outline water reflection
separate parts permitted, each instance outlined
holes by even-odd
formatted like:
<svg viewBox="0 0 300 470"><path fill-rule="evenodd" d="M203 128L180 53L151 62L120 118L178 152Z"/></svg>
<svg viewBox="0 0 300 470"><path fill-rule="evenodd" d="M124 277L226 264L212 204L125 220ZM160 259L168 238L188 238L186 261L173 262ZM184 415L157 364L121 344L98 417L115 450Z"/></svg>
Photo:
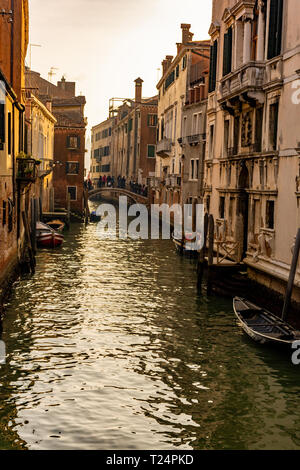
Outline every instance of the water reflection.
<svg viewBox="0 0 300 470"><path fill-rule="evenodd" d="M61 250L40 252L36 276L19 281L7 310L3 336L9 355L7 365L0 369L1 431L0 448L63 449L81 448L90 449L168 449L172 448L193 449L253 449L276 448L295 449L300 447L299 371L280 354L252 344L243 336L233 317L231 302L225 299L198 297L195 286L195 266L188 260L183 260L175 254L170 241L99 241L96 236L96 226L91 225L86 229L80 226L73 228Z"/></svg>

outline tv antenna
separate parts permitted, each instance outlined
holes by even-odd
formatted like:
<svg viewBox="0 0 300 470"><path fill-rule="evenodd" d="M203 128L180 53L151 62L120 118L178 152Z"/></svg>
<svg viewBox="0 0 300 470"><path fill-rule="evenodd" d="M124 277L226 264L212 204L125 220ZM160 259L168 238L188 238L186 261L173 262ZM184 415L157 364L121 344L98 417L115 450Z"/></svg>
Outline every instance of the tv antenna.
<svg viewBox="0 0 300 470"><path fill-rule="evenodd" d="M54 75L56 75L55 69L56 70L57 70L59 69L55 67L51 67L51 68L48 74L48 82L49 80L51 84L52 83L52 79Z"/></svg>

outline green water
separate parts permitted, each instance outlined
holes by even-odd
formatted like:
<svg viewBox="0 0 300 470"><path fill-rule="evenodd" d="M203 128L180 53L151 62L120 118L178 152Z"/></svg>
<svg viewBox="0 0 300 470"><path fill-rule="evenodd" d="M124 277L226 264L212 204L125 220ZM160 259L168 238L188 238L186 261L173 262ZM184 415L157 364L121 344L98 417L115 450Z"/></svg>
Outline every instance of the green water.
<svg viewBox="0 0 300 470"><path fill-rule="evenodd" d="M293 366L289 356L254 344L244 336L234 320L231 300L197 295L194 263L175 254L171 241L102 241L97 238L95 225L84 227L74 225L61 250L39 252L36 274L17 282L7 308L2 338L7 345L7 364L0 367L0 449L295 449L300 449L300 366Z"/></svg>

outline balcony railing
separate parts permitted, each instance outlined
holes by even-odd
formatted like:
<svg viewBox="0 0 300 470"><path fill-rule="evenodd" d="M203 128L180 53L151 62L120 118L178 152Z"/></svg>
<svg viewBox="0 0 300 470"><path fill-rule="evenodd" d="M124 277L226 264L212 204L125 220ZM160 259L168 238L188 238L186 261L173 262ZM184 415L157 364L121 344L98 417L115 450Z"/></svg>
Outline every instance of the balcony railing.
<svg viewBox="0 0 300 470"><path fill-rule="evenodd" d="M233 97L238 94L242 92L247 92L248 89L254 90L258 90L262 87L264 80L265 69L265 65L260 63L250 62L244 65L240 68L224 77L220 83L220 94L221 96L220 101Z"/></svg>
<svg viewBox="0 0 300 470"><path fill-rule="evenodd" d="M168 157L171 152L172 148L172 143L171 139L165 138L163 139L157 143L157 148L156 152L159 156L164 157Z"/></svg>
<svg viewBox="0 0 300 470"><path fill-rule="evenodd" d="M197 134L191 135L187 137L187 141L191 146L196 145L197 145L201 142L204 142L206 139L206 135L205 133L203 134Z"/></svg>
<svg viewBox="0 0 300 470"><path fill-rule="evenodd" d="M166 186L174 188L182 186L181 185L181 176L177 175L169 175L166 179Z"/></svg>
<svg viewBox="0 0 300 470"><path fill-rule="evenodd" d="M27 184L34 182L37 178L37 165L41 162L37 162L35 159L29 158L17 158L17 181Z"/></svg>

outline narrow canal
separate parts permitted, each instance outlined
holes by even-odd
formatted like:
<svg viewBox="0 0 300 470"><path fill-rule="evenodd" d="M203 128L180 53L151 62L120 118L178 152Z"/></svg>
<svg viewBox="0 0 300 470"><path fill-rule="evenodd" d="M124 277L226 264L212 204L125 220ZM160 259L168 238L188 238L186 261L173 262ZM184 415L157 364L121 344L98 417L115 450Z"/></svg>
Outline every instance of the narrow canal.
<svg viewBox="0 0 300 470"><path fill-rule="evenodd" d="M0 449L284 449L300 449L300 368L292 365L290 359L279 353L253 344L243 336L235 321L230 299L197 297L195 267L190 261L177 256L170 241L102 241L97 238L95 225L84 227L74 225L62 248L55 251L39 251L36 274L17 283L7 309L2 338L7 346L7 364L0 367Z"/></svg>

